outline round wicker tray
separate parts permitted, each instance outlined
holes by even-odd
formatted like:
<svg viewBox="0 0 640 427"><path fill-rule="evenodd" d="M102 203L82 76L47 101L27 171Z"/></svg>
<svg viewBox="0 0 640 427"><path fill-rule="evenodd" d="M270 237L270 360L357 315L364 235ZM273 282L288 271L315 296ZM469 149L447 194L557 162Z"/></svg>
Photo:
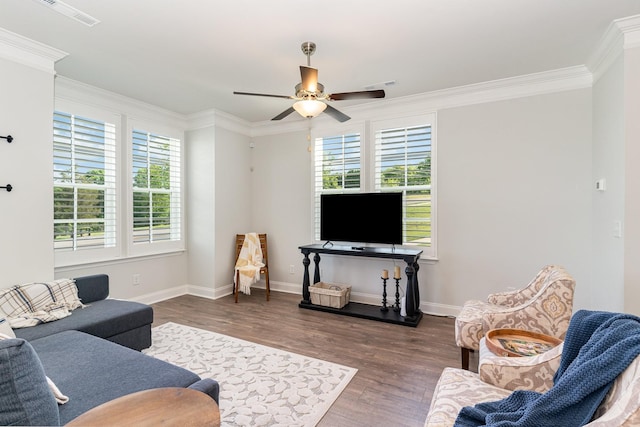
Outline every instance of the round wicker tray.
<svg viewBox="0 0 640 427"><path fill-rule="evenodd" d="M486 345L493 353L499 356L512 357L519 357L534 356L543 353L560 344L562 340L548 335L524 330L514 329L492 329L486 333Z"/></svg>

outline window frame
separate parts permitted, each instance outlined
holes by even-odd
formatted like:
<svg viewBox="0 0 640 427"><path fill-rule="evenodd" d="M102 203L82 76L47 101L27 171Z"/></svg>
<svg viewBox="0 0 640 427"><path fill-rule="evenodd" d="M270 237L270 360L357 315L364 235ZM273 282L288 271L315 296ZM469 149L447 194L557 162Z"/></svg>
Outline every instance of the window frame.
<svg viewBox="0 0 640 427"><path fill-rule="evenodd" d="M114 138L115 150L115 184L113 190L115 194L115 206L111 207L113 216L112 223L115 228L115 244L112 246L84 248L80 250L72 249L54 249L54 263L56 267L90 263L118 257L120 253L121 239L119 232L122 223L121 208L121 183L120 174L121 166L118 160L120 158L121 136L119 130L122 119L121 114L66 100L55 102L55 107L52 113L52 138L51 143L53 147L53 117L56 111L75 116L80 116L88 119L105 122L115 126ZM52 193L56 184L52 179ZM52 219L52 226L56 223ZM52 168L54 167L52 158Z"/></svg>
<svg viewBox="0 0 640 427"><path fill-rule="evenodd" d="M421 259L437 260L437 134L437 116L435 112L421 114L390 117L385 117L338 126L317 127L311 136L312 149L311 164L311 190L312 194L311 203L311 235L314 242L319 243L319 200L321 192L316 191L316 141L320 138L332 137L354 133L361 133L361 167L360 188L357 192L372 192L381 191L376 186L376 132L383 129L408 128L427 124L431 126L431 246L401 245L396 246L422 250Z"/></svg>
<svg viewBox="0 0 640 427"><path fill-rule="evenodd" d="M371 165L373 184L370 191L382 191L378 186L378 178L376 174L377 131L392 129L408 128L427 125L431 125L431 182L430 186L431 200L431 213L430 217L431 227L431 241L429 246L424 246L407 244L402 246L410 248L419 249L423 251L421 258L432 259L437 259L437 189L436 175L437 162L436 158L437 136L436 113L428 113L420 115L371 120L369 128L371 139L371 148L369 161ZM404 197L408 187L402 186ZM403 213L403 221L406 221L406 213ZM391 187L389 191L393 191L395 187Z"/></svg>
<svg viewBox="0 0 640 427"><path fill-rule="evenodd" d="M148 256L161 256L184 252L186 248L186 241L185 168L185 148L184 127L177 121L163 120L163 115L157 115L152 110L141 119L142 114L130 110L129 106L118 102L113 103L101 96L77 96L66 93L62 96L56 96L52 116L52 138L50 142L53 146L53 113L57 111L115 124L115 161L116 198L115 217L116 231L115 235L116 245L112 247L62 251L54 249L54 268L61 268L88 265ZM138 129L145 129L152 133L178 139L180 156L180 221L180 240L154 242L153 244L133 244L132 181L132 131L134 127ZM55 184L52 175L51 186L52 193ZM53 169L53 158L50 165Z"/></svg>
<svg viewBox="0 0 640 427"><path fill-rule="evenodd" d="M185 202L185 179L184 174L185 168L184 131L150 120L137 118L129 118L126 129L127 139L126 165L127 187L126 194L127 212L126 231L125 229L127 255L134 256L153 255L186 250L186 236L185 219L186 215ZM180 183L179 200L180 217L178 226L180 235L179 239L144 242L134 242L134 235L133 196L134 190L133 179L133 130L144 130L155 135L178 140L180 158L178 162L180 169L178 177Z"/></svg>
<svg viewBox="0 0 640 427"><path fill-rule="evenodd" d="M311 223L312 237L313 241L318 242L320 233L319 228L320 220L319 216L320 208L320 195L326 192L330 194L348 192L363 192L366 185L366 174L367 166L365 161L366 157L362 152L366 152L365 142L366 138L366 126L362 123L355 122L348 125L328 127L315 131L310 135L311 149L312 154L311 159L311 183L312 205L311 210L312 214ZM316 183L317 181L317 162L316 164L317 148L316 143L318 139L349 135L350 134L360 134L360 184L359 189L355 189L328 191L317 191Z"/></svg>

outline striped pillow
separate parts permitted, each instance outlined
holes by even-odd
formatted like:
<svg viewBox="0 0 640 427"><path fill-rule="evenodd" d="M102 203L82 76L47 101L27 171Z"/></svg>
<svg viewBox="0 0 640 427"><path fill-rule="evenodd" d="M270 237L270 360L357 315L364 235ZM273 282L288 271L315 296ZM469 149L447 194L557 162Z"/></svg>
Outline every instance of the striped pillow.
<svg viewBox="0 0 640 427"><path fill-rule="evenodd" d="M32 283L19 285L0 291L0 315L4 314L12 328L34 326L40 323L57 320L70 315L72 310L83 306L78 296L77 288L73 279L61 279L50 282Z"/></svg>

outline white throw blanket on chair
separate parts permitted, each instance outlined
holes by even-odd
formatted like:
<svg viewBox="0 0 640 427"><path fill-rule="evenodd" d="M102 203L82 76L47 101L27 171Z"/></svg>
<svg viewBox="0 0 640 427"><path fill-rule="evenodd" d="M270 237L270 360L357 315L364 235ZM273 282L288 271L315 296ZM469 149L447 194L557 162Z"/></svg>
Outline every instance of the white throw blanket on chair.
<svg viewBox="0 0 640 427"><path fill-rule="evenodd" d="M250 286L255 283L260 279L260 269L266 265L262 262L263 258L259 237L257 233L246 233L242 247L235 266L234 283L242 293L250 295ZM235 283L239 276L239 284Z"/></svg>

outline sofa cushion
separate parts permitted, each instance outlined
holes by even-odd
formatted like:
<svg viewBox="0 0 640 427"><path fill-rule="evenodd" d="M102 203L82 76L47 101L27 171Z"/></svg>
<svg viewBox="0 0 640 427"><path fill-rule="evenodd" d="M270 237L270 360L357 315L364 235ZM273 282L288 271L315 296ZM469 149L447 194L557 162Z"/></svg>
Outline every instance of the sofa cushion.
<svg viewBox="0 0 640 427"><path fill-rule="evenodd" d="M64 424L90 409L103 403L127 394L147 389L163 387L188 387L201 379L197 375L187 370L133 350L85 333L76 331L66 331L38 339L31 342L41 361L47 374L69 398L69 402L59 407L60 421Z"/></svg>
<svg viewBox="0 0 640 427"><path fill-rule="evenodd" d="M31 345L23 339L0 339L0 409L0 425L59 425L58 405L49 387L43 366Z"/></svg>
<svg viewBox="0 0 640 427"><path fill-rule="evenodd" d="M71 315L58 321L42 324L32 328L23 328L15 330L17 336L30 341L60 332L70 330L76 330L107 339L111 337L145 325L150 325L153 321L153 310L150 306L136 302L110 299L93 302L82 308L73 311Z"/></svg>
<svg viewBox="0 0 640 427"><path fill-rule="evenodd" d="M78 295L83 304L87 304L96 301L102 300L107 298L109 294L109 276L105 274L97 274L93 275L83 276L75 278L76 285L78 289Z"/></svg>

